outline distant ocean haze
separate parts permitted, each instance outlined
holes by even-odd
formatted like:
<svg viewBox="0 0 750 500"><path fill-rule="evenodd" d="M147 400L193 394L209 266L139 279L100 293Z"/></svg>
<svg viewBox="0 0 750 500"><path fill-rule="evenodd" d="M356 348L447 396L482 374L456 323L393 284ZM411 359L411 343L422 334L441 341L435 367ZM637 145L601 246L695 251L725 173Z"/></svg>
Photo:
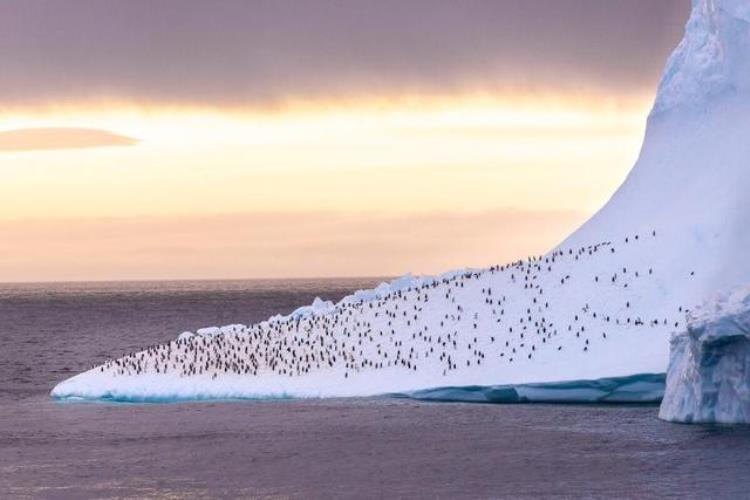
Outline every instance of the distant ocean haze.
<svg viewBox="0 0 750 500"><path fill-rule="evenodd" d="M499 210L483 212L394 215L330 213L276 213L155 217L135 217L0 221L3 243L0 249L0 281L59 281L152 278L160 279L277 277L284 278L334 276L432 274L463 266L488 266L540 253L558 242L570 231L585 220L586 212L562 210L558 211Z"/></svg>

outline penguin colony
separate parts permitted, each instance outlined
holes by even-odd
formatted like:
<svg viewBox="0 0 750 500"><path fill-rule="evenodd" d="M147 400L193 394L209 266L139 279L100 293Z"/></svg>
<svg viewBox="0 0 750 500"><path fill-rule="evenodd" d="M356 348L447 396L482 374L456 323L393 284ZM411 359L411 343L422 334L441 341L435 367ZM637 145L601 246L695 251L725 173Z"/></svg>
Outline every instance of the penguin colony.
<svg viewBox="0 0 750 500"><path fill-rule="evenodd" d="M183 377L262 376L300 377L323 370L334 370L344 381L366 371L397 369L407 373L426 369L438 376L485 365L529 363L542 354L564 356L570 349L592 354L600 345L636 329L660 329L672 331L685 322L686 307L678 306L669 316L645 317L639 313L639 289L652 286L659 270L651 267L632 269L620 264L617 245L610 241L575 249L558 249L545 256L430 279L370 300L343 300L328 311L277 318L252 325L233 325L212 336L189 336L110 360L94 370L116 377L162 374ZM601 293L582 298L574 308L568 305L575 300L576 282L589 279ZM619 244L631 246L658 238L655 229L647 234L624 237ZM599 259L594 269L606 268L608 272L584 276L593 267L584 262ZM556 302L565 300L566 307L557 307Z"/></svg>

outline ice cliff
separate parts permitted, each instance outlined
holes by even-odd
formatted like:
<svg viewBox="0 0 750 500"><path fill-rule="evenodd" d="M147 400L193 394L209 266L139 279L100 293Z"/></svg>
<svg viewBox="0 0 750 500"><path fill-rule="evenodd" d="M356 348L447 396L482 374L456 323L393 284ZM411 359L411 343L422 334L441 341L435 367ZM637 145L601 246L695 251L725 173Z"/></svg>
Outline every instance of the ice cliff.
<svg viewBox="0 0 750 500"><path fill-rule="evenodd" d="M707 302L692 314L684 331L673 336L671 343L671 359L668 370L666 391L660 408L659 417L665 420L689 423L750 423L750 287L746 286L718 296Z"/></svg>

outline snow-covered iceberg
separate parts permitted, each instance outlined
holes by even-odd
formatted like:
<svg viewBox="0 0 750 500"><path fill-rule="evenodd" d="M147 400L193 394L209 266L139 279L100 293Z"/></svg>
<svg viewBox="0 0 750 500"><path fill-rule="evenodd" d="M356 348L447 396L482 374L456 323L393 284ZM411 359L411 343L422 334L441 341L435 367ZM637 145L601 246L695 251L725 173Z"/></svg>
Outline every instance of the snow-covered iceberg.
<svg viewBox="0 0 750 500"><path fill-rule="evenodd" d="M666 420L689 423L750 423L750 287L741 287L729 293L720 295L704 304L690 316L686 330L674 336L671 341L671 359L667 376L667 388L660 408L659 417Z"/></svg>
<svg viewBox="0 0 750 500"><path fill-rule="evenodd" d="M510 387L523 400L543 399L553 387L613 387L611 381L666 373L670 333L685 329L685 313L708 294L750 281L750 263L742 250L749 248L750 178L750 9L748 0L695 0L685 36L668 62L647 127L640 157L624 183L599 212L550 253L490 268L461 270L434 277L407 277L350 295L336 304L320 300L287 316L275 316L264 322L186 332L179 339L116 359L60 383L52 390L54 397L160 401L177 399L358 396L399 393L408 395L451 394L450 399L476 399L477 387L489 401ZM628 385L634 399L653 396L653 384ZM591 390L567 390L564 400L591 401Z"/></svg>

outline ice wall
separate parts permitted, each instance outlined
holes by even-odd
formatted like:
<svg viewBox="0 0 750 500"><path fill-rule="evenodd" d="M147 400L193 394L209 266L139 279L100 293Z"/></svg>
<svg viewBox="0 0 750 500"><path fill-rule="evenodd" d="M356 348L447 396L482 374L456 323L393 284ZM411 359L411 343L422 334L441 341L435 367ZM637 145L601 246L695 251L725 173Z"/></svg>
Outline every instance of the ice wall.
<svg viewBox="0 0 750 500"><path fill-rule="evenodd" d="M750 285L717 297L705 304L690 317L685 331L673 336L671 343L671 359L668 371L665 394L660 408L659 417L665 420L688 423L750 423Z"/></svg>
<svg viewBox="0 0 750 500"><path fill-rule="evenodd" d="M701 107L711 98L726 93L734 93L747 90L750 85L750 62L746 56L750 48L750 39L748 29L750 21L750 3L746 0L693 0L693 6L684 37L668 60L659 88L653 111L656 114L678 106Z"/></svg>

